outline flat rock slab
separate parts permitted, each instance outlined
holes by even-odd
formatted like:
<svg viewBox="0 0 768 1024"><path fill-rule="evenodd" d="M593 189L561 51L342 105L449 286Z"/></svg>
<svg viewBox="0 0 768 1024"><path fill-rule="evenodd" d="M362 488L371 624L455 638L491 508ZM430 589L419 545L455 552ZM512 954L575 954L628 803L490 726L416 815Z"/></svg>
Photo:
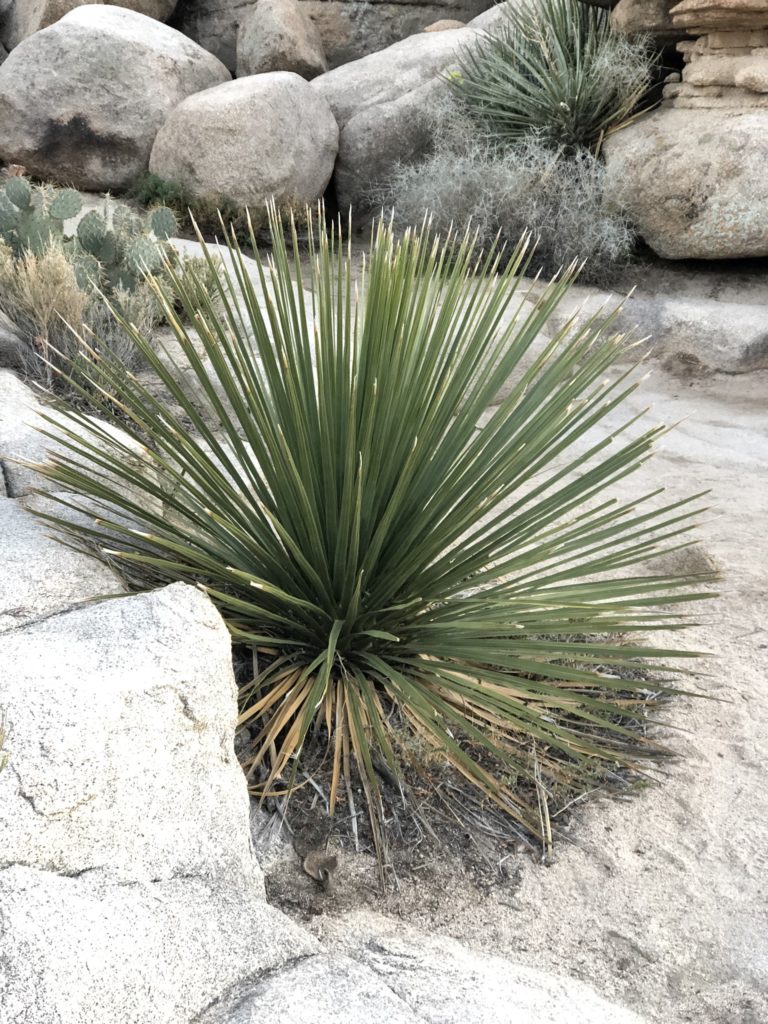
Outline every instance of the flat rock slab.
<svg viewBox="0 0 768 1024"><path fill-rule="evenodd" d="M2 567L0 575L0 634L69 609L95 596L120 594L124 588L115 574L101 562L68 548L49 536L44 526L29 512L12 499L0 497L0 528ZM21 648L16 655L20 668L28 659Z"/></svg>
<svg viewBox="0 0 768 1024"><path fill-rule="evenodd" d="M512 964L506 959L473 953L452 940L435 938L406 929L373 916L360 928L367 915L363 911L338 925L342 932L349 926L350 934L341 938L341 950L302 960L248 986L233 990L229 997L201 1018L199 1024L259 1024L267 1020L280 1020L295 1024L459 1024L643 1024L643 1020L632 1012L605 1000L583 983Z"/></svg>
<svg viewBox="0 0 768 1024"><path fill-rule="evenodd" d="M146 450L115 425L89 416L90 421L98 425L104 437L98 438L80 424L71 420L65 412L43 402L35 390L23 382L10 369L0 369L0 465L5 493L9 497L24 497L39 489L50 491L54 486L34 467L60 455L90 464L91 457L86 449L74 451L65 446L82 437L86 444L112 449L112 440L123 446L125 468L136 468L136 463L141 462L145 472L154 472L145 462ZM130 484L113 473L104 473L116 490L123 494L131 494ZM157 499L154 503L154 512L161 512L161 503ZM143 494L141 500L144 508L148 499Z"/></svg>
<svg viewBox="0 0 768 1024"><path fill-rule="evenodd" d="M20 865L0 871L0 947L4 953L0 978L0 1024L192 1024L245 978L258 976L317 950L317 942L264 901L259 889L234 889L199 879L181 878L157 883L109 884L99 871L71 878Z"/></svg>
<svg viewBox="0 0 768 1024"><path fill-rule="evenodd" d="M574 314L581 323L594 316L608 315L621 305L621 311L613 323L612 332L625 333L642 343L640 349L628 350L628 358L635 362L645 351L673 368L740 373L768 368L768 305L750 301L745 294L743 301L703 297L699 294L662 293L650 294L640 290L628 297L617 293L575 285L548 321L547 329L552 333L563 328Z"/></svg>
<svg viewBox="0 0 768 1024"><path fill-rule="evenodd" d="M235 757L233 739L237 704L229 632L209 599L197 588L176 584L151 593L103 602L53 617L0 637L0 698L13 738L13 756L0 778L0 865L20 863L69 874L99 869L118 881L164 880L181 875L205 878L248 888L261 884L261 874L253 858L249 832L249 804L244 777Z"/></svg>

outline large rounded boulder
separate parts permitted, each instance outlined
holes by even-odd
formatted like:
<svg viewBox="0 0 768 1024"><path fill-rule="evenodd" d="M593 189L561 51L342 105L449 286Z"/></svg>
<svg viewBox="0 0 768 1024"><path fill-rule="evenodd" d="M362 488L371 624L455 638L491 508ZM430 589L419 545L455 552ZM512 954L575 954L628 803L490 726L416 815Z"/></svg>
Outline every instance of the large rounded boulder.
<svg viewBox="0 0 768 1024"><path fill-rule="evenodd" d="M643 238L659 256L669 259L723 259L768 256L768 108L734 109L670 109L666 106L610 137L605 144L608 189L615 201L624 207Z"/></svg>
<svg viewBox="0 0 768 1024"><path fill-rule="evenodd" d="M231 78L228 71L217 59L177 31L142 14L119 7L99 4L78 7L49 27L22 41L0 68L0 159L24 165L31 174L66 182L82 189L103 190L123 187L146 169L155 135L170 111L188 96Z"/></svg>
<svg viewBox="0 0 768 1024"><path fill-rule="evenodd" d="M150 171L165 178L180 181L197 196L222 196L241 205L259 205L272 196L279 202L304 204L322 196L332 174L338 149L338 127L327 101L296 73L276 72L243 78L211 88L185 99L170 115L158 133L150 159Z"/></svg>
<svg viewBox="0 0 768 1024"><path fill-rule="evenodd" d="M258 0L255 6L247 12L240 24L237 37L237 77L277 71L293 71L306 79L310 79L327 71L327 63L319 33L313 22L308 18L297 0Z"/></svg>

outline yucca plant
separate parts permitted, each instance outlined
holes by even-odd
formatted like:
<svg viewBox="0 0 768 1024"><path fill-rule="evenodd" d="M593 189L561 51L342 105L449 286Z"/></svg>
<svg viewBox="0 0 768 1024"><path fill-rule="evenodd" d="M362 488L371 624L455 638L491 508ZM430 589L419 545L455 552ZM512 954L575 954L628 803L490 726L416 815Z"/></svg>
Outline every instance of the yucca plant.
<svg viewBox="0 0 768 1024"><path fill-rule="evenodd" d="M491 33L462 50L457 70L447 76L454 93L493 138L506 145L533 135L555 148L571 152L581 149L598 150L604 136L628 123L651 83L654 58L646 39L626 37L613 30L608 9L586 5L577 0L527 0L503 5L502 23Z"/></svg>
<svg viewBox="0 0 768 1024"><path fill-rule="evenodd" d="M43 516L71 542L120 565L136 587L181 580L202 586L222 612L236 641L251 648L255 673L241 689L241 721L254 735L246 769L253 792L263 795L290 792L304 747L327 747L329 808L362 784L381 851L381 778L401 778L401 758L419 748L451 766L492 802L536 833L540 815L513 780L581 786L603 768L634 765L660 749L628 727L648 696L648 684L620 679L621 668L645 657L663 664L685 652L657 649L642 639L656 630L682 628L678 604L704 595L680 576L632 574L631 567L682 539L695 511L689 501L660 501L661 490L623 503L608 490L642 464L664 429L594 431L636 385L626 370L611 372L622 345L604 320L569 326L534 354L541 329L571 286L573 270L544 288L534 307L523 302L524 243L509 260L494 252L477 264L473 237L432 241L429 229L396 239L389 225L378 222L360 280L353 278L353 255L319 216L310 219L308 270L296 237L272 210L272 252L253 273L231 237L228 262L217 264L204 246L210 269L219 277L219 306L193 270L175 282L187 319L165 306L182 358L156 352L150 339L125 324L179 412L123 368L94 361L90 389L102 389L105 416L115 407L142 455L75 409L66 414L72 429L48 428L64 451L41 468L68 513ZM489 411L506 381L517 372L508 394Z"/></svg>

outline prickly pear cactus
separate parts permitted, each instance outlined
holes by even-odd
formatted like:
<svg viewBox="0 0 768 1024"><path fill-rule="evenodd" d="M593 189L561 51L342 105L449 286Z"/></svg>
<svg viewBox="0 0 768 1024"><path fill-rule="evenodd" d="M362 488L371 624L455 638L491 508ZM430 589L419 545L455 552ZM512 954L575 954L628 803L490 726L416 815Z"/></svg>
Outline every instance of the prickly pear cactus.
<svg viewBox="0 0 768 1024"><path fill-rule="evenodd" d="M151 211L149 215L149 225L156 238L164 241L171 237L177 229L178 226L175 214L167 207L158 207Z"/></svg>
<svg viewBox="0 0 768 1024"><path fill-rule="evenodd" d="M105 218L97 210L90 210L79 222L76 232L77 238L85 252L97 257L106 237L108 230Z"/></svg>
<svg viewBox="0 0 768 1024"><path fill-rule="evenodd" d="M0 235L17 257L27 250L39 255L50 243L64 238L64 222L78 214L83 206L80 194L75 189L58 189L53 186L33 186L24 176L11 176L0 189Z"/></svg>
<svg viewBox="0 0 768 1024"><path fill-rule="evenodd" d="M176 217L168 207L157 207L143 217L124 204L106 197L101 210L90 210L79 221L73 232L65 235L64 224L82 211L82 196L72 188L60 189L51 185L35 186L24 176L12 176L0 185L0 243L6 243L15 258L29 251L39 255L52 243L59 244L72 264L80 287L84 289L99 289L108 294L118 291L134 292L148 274L157 274L162 270L168 239L177 229Z"/></svg>
<svg viewBox="0 0 768 1024"><path fill-rule="evenodd" d="M77 250L96 259L99 265L98 286L109 293L117 290L133 292L147 273L156 273L162 270L165 240L177 229L176 217L170 209L160 206L143 218L123 204L106 199L102 211L93 210L86 214L78 224L76 240Z"/></svg>

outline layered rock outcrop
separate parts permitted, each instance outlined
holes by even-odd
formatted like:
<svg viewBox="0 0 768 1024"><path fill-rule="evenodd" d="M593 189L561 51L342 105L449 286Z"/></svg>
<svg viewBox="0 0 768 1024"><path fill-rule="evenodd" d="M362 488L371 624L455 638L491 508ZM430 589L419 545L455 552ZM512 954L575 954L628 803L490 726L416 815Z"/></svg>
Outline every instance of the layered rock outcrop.
<svg viewBox="0 0 768 1024"><path fill-rule="evenodd" d="M673 8L673 22L699 38L678 43L678 49L683 55L685 63L681 82L668 85L664 96L672 107L695 108L768 108L768 5L761 0L684 0Z"/></svg>
<svg viewBox="0 0 768 1024"><path fill-rule="evenodd" d="M707 259L768 256L768 4L763 0L683 0L670 10L673 24L696 38L677 44L686 63L680 80L667 84L661 109L608 139L605 150L611 191L626 207L642 236L659 255L672 259L691 258Z"/></svg>

